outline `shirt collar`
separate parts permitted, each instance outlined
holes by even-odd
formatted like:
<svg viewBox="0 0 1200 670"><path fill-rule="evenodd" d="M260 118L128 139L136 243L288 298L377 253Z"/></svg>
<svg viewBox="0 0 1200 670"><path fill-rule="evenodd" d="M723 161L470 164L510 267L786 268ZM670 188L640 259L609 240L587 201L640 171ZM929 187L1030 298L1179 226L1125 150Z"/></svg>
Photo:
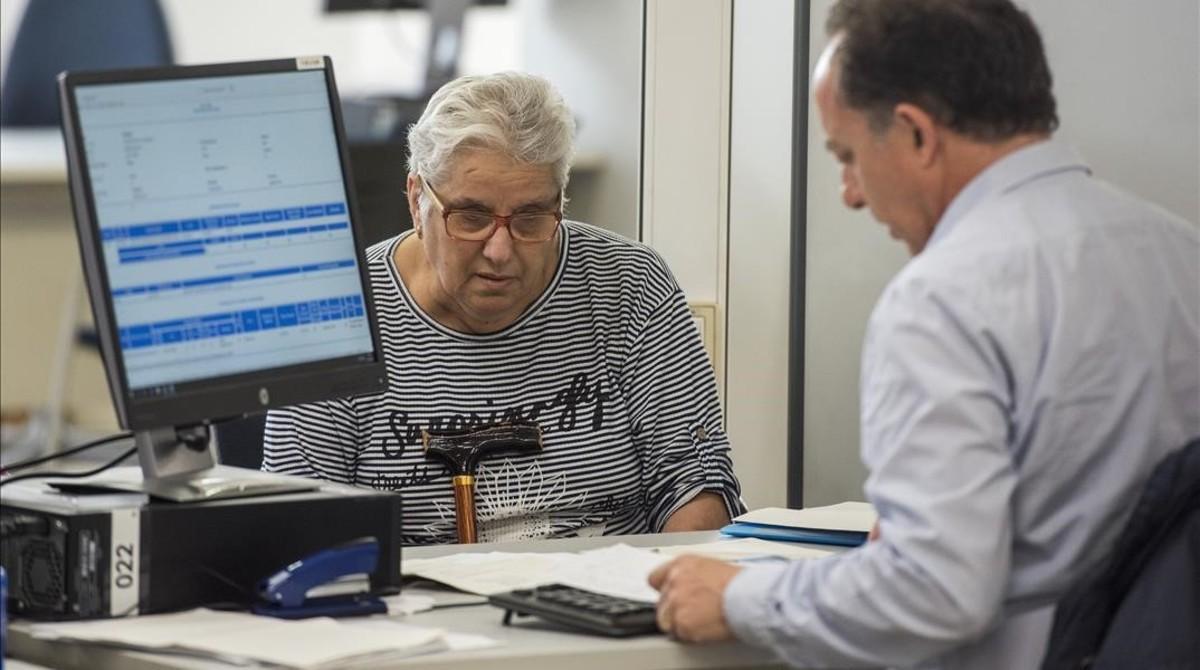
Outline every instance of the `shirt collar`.
<svg viewBox="0 0 1200 670"><path fill-rule="evenodd" d="M1064 142L1049 139L1034 143L1013 152L996 161L977 175L956 195L936 226L928 244L932 245L945 236L974 208L989 197L1011 192L1041 178L1066 171L1082 171L1090 175L1091 170L1075 150Z"/></svg>

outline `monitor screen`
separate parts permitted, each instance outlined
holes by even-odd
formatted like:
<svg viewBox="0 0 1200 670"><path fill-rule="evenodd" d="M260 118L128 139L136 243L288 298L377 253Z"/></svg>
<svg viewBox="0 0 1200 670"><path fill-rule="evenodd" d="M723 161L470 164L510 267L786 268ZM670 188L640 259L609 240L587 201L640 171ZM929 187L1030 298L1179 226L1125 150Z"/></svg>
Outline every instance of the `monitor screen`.
<svg viewBox="0 0 1200 670"><path fill-rule="evenodd" d="M153 414L176 423L192 406L198 415L222 407L235 414L288 402L346 393L320 387L323 375L380 361L348 178L331 74L323 58L321 67L297 69L295 61L137 71L65 76L63 93L72 124L67 130L76 214L94 310L105 351L117 405L155 407ZM313 383L305 392L294 386L306 373ZM194 406L207 394L216 405ZM239 385L248 393L234 401ZM172 400L187 401L170 412Z"/></svg>

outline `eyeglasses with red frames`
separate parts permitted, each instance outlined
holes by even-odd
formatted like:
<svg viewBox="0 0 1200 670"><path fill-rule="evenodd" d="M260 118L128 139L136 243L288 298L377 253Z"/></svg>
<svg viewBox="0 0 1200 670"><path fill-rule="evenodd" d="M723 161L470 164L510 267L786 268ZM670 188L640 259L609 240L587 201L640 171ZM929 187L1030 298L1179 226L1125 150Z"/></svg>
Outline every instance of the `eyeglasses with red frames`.
<svg viewBox="0 0 1200 670"><path fill-rule="evenodd" d="M499 226L505 226L515 241L541 243L553 239L562 219L561 205L556 211L538 212L524 212L504 216L481 210L448 209L444 206L440 198L423 177L418 175L423 188L429 195L441 212L446 232L450 238L460 241L483 241L489 239ZM559 196L560 206L562 201L562 192Z"/></svg>

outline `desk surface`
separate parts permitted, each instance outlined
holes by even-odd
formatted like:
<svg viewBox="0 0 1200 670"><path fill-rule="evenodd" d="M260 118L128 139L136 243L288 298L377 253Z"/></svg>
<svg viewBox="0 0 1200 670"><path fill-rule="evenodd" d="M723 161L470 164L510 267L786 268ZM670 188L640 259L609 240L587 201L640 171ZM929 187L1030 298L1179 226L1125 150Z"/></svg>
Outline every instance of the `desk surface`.
<svg viewBox="0 0 1200 670"><path fill-rule="evenodd" d="M415 657L389 667L408 668L519 670L568 667L572 670L662 668L736 668L773 666L776 662L769 652L739 644L685 645L661 636L615 639L566 632L532 618L507 627L501 624L502 611L487 604L437 609L404 618L406 623L488 636L502 643L497 647L465 652L453 652ZM212 670L231 667L208 660L123 651L33 640L17 625L10 628L10 653L30 661L63 668L118 668L134 670L159 670L163 669ZM408 548L402 555L408 558L427 558L468 551L501 551L528 552L579 551L623 542L635 546L661 546L709 542L718 538L716 531L657 535L593 537L524 542Z"/></svg>
<svg viewBox="0 0 1200 670"><path fill-rule="evenodd" d="M55 126L50 128L10 129L0 130L0 182L6 185L25 184L57 184L66 182L66 162L61 130Z"/></svg>

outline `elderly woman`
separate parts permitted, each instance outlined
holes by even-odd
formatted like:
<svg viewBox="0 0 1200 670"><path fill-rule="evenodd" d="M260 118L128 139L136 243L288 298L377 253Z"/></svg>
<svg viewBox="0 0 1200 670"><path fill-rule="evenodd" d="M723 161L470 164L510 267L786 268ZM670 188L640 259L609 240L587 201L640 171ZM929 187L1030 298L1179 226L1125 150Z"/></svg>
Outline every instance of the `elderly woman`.
<svg viewBox="0 0 1200 670"><path fill-rule="evenodd" d="M646 247L562 216L572 150L573 118L558 93L542 78L509 73L453 80L437 92L409 135L408 199L415 229L369 248L367 257L389 379L386 393L272 411L267 422L263 469L395 491L404 497L404 542L411 544L455 541L455 513L450 471L424 456L420 431L469 428L507 420L535 421L544 433L542 452L503 454L478 464L476 500L479 538L488 541L576 535L636 533L717 528L742 509L712 372L680 289L660 257Z"/></svg>

